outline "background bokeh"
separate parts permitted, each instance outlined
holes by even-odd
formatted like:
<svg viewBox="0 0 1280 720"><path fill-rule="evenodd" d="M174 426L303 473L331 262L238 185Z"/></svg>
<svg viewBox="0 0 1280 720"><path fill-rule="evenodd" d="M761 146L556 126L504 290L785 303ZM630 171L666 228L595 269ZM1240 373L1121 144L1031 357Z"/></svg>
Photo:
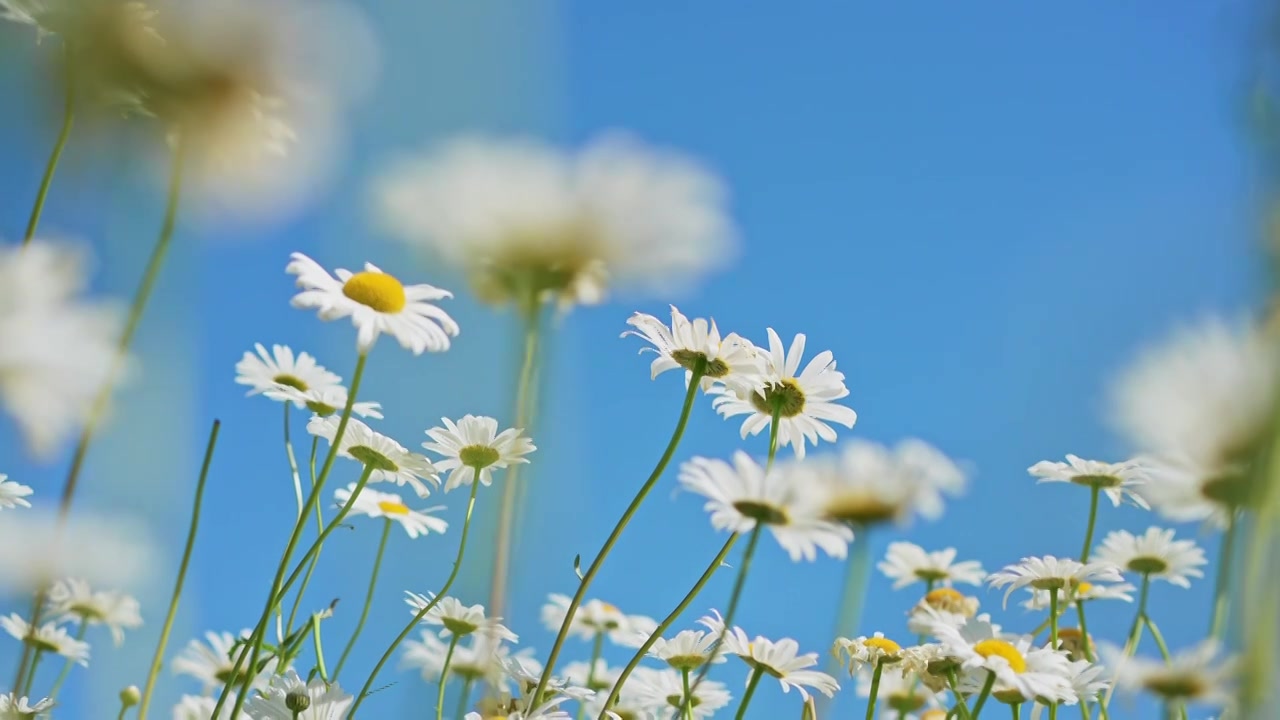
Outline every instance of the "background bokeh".
<svg viewBox="0 0 1280 720"><path fill-rule="evenodd" d="M355 355L350 328L289 309L288 252L301 249L327 265L352 267L364 261L459 291L447 306L464 330L449 354L415 358L384 339L373 355L363 397L382 401L388 418L378 426L412 448L440 417L475 412L510 419L515 369L514 322L470 300L462 279L417 261L372 228L366 183L388 157L469 129L527 133L572 145L614 126L690 151L728 179L743 243L731 268L674 302L763 343L765 327L808 335L811 351L834 350L861 419L851 434L886 442L918 435L970 464L975 482L941 521L870 536L875 555L903 535L930 549L952 546L994 570L1027 554L1078 554L1089 495L1069 486L1036 487L1025 468L1065 453L1119 460L1127 451L1108 429L1106 388L1134 350L1178 323L1211 312L1239 313L1259 295L1254 159L1246 115L1256 8L1247 3L1013 5L910 3L771 7L709 1L689 7L592 3L420 2L385 0L367 8L380 43L382 72L375 92L354 112L342 175L305 213L267 226L203 219L184 223L140 336L140 366L93 451L78 507L143 518L167 556L141 595L147 626L114 651L100 635L91 671L70 683L59 718L114 717L118 688L142 680L163 613L209 421L224 421L196 554L170 656L196 634L252 625L294 512L276 404L243 395L232 366L254 342L291 344L348 378ZM546 593L573 591L573 555L591 556L661 451L678 412L682 386L673 374L651 383L636 340L617 337L631 311L665 312L665 302L622 298L559 320L534 437L537 443L508 625L543 652L553 638L537 621ZM79 238L94 246L103 292L128 296L160 222L161 196L129 145L95 146L73 139L47 207L44 234ZM625 536L591 592L631 612L662 616L682 595L720 545L695 498L677 495L672 471ZM35 45L29 27L0 26L0 236L19 238L56 126L44 83L56 44ZM750 634L789 635L825 657L844 567L832 560L795 566L767 541L754 569L739 622ZM374 615L345 680L355 685L406 617L400 591L438 588L456 548L456 534L411 541L394 534ZM330 652L338 652L362 599L380 526L358 520L329 544L309 605L342 598ZM1186 591L1159 584L1152 592L1156 618L1174 647L1202 638L1208 624L1210 581ZM736 423L719 420L703 400L677 457L765 451L765 437L739 441ZM50 502L60 489L66 461L35 465L2 425L0 468ZM385 672L374 716L416 716L433 694L414 674ZM875 581L862 627L904 637L904 613L917 596ZM798 699L767 686L753 704L753 718L799 717ZM1119 639L1133 606L1097 604L1089 624L1096 635ZM1153 517L1107 506L1098 529L1144 529ZM1038 621L982 591L984 606L1011 627L1029 629ZM732 574L715 578L695 608L724 606ZM157 716L181 692L195 688L172 676L160 692ZM468 577L461 599L483 603L485 579ZM732 663L715 672L739 694L744 671ZM11 673L16 642L0 642L0 672ZM460 523L463 497L446 496L450 518ZM586 657L581 644L571 645L565 659Z"/></svg>

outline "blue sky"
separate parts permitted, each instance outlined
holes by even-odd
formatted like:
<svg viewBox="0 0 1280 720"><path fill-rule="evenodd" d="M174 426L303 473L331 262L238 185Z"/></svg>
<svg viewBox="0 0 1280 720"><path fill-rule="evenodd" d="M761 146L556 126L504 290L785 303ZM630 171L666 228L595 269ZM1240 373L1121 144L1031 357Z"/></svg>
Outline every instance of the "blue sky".
<svg viewBox="0 0 1280 720"><path fill-rule="evenodd" d="M874 554L904 535L929 548L953 546L993 570L1026 554L1077 554L1088 498L1074 487L1035 487L1024 468L1067 453L1116 460L1127 452L1106 422L1106 386L1135 350L1176 324L1212 312L1239 313L1257 296L1255 163L1243 111L1251 67L1248 4L1129 5L817 4L786 11L711 1L688 7L591 3L379 3L371 18L382 45L382 75L374 96L354 115L344 173L306 214L268 226L186 221L140 338L143 373L123 395L112 427L93 452L81 507L142 516L169 548L182 533L208 422L225 422L195 561L170 655L194 634L252 625L293 512L275 405L233 385L233 363L255 342L292 344L347 377L354 362L351 331L288 308L287 254L302 249L328 265L353 266L366 260L460 291L449 307L464 329L453 352L417 359L384 341L372 356L366 396L387 407L382 429L412 447L439 417L475 412L510 419L514 325L467 298L462 280L439 268L416 266L368 222L365 183L389 155L471 129L529 133L572 145L617 126L701 157L728 181L743 242L731 268L679 298L626 298L572 313L557 326L535 439L539 443L509 625L533 648L549 647L536 612L547 593L573 591L572 557L591 556L660 453L678 411L682 387L673 376L651 382L635 341L616 339L631 311L662 312L668 300L763 343L765 327L808 335L811 352L831 348L846 375L859 422L849 435L887 442L921 436L974 468L972 488L940 521L870 536ZM105 291L128 295L159 221L161 199L121 149L91 157L86 144L72 145L48 206L45 229L93 243ZM669 473L591 591L631 612L664 615L720 546L696 500L676 493ZM53 45L32 49L24 29L0 28L0 92L14 100L0 119L0 237L19 237L53 131L38 88ZM825 654L843 567L831 560L798 566L764 542L739 620L748 633L796 637L804 649ZM149 625L117 652L100 643L95 668L67 693L65 717L100 717L121 685L142 680L177 557L170 554L151 587L139 588ZM447 571L457 537L394 539L373 619L351 667L367 667L402 618L401 589L434 590ZM312 594L316 607L342 596L332 647L354 620L378 537L377 525L359 523L330 546ZM1174 646L1196 641L1207 627L1209 586L1159 588L1152 597L1158 620ZM746 440L700 401L677 459L765 451L764 438ZM870 590L863 628L900 635L912 594L877 581ZM1 470L53 497L65 464L36 465L5 439ZM385 672L376 707L388 713L434 697L411 673ZM799 716L795 697L764 687L753 704L752 717ZM1130 620L1128 605L1090 619L1094 633L1116 638ZM1106 507L1098 529L1143 529L1154 519ZM1015 629L1036 624L991 593L984 605ZM694 608L723 607L732 577L722 572ZM483 582L469 579L462 599L484 602ZM743 670L730 664L716 674L739 690ZM12 644L0 648L0 668L10 673ZM445 497L452 518L460 518L462 498ZM161 705L186 685L170 678Z"/></svg>

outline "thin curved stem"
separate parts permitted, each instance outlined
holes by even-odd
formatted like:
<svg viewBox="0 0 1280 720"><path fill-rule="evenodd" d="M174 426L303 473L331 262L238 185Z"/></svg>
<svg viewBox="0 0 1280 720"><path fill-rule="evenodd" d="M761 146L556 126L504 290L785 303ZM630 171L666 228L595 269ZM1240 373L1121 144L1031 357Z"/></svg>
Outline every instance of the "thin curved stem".
<svg viewBox="0 0 1280 720"><path fill-rule="evenodd" d="M592 651L588 665L588 669L586 687L591 688L594 686L596 665L602 653L603 643L605 636L604 632L597 630L593 639ZM579 702L576 716L578 720L582 720L585 713L585 703Z"/></svg>
<svg viewBox="0 0 1280 720"><path fill-rule="evenodd" d="M622 687L653 645L679 617L693 601L722 564L739 537L739 533L732 533L719 552L690 590L672 612L658 625L650 636L639 648L619 675L603 707L599 720L607 720L607 711L617 700ZM690 707L694 689L688 687L686 671L685 675L686 683L684 706ZM714 650L708 657L715 657Z"/></svg>
<svg viewBox="0 0 1280 720"><path fill-rule="evenodd" d="M64 104L61 128L47 163L28 222L22 243L24 247L30 243L37 232L45 203L54 176L74 123L75 111L75 92L74 63L71 57L71 48L64 44Z"/></svg>
<svg viewBox="0 0 1280 720"><path fill-rule="evenodd" d="M1084 606L1085 600L1082 598L1077 598L1076 603L1077 613L1081 638L1081 646L1082 652L1086 660L1093 662L1093 656L1090 639L1088 632Z"/></svg>
<svg viewBox="0 0 1280 720"><path fill-rule="evenodd" d="M473 683L472 677L465 677L461 690L456 711L456 718L465 718L467 712L469 696L470 696Z"/></svg>
<svg viewBox="0 0 1280 720"><path fill-rule="evenodd" d="M972 717L977 719L991 693L996 677L994 672L988 671L988 676L978 697L974 705L972 712Z"/></svg>
<svg viewBox="0 0 1280 720"><path fill-rule="evenodd" d="M191 519L183 554L181 559L169 605L138 708L138 720L146 720L157 679L163 665L163 658L176 616L196 538L202 509L203 495L220 429L220 421L215 420L212 426L196 487Z"/></svg>
<svg viewBox="0 0 1280 720"><path fill-rule="evenodd" d="M294 486L298 516L301 516L304 505L304 500L299 469L291 440L290 419L292 404L287 401L282 403L284 409L283 428L285 449Z"/></svg>
<svg viewBox="0 0 1280 720"><path fill-rule="evenodd" d="M393 525L393 521L389 517L385 521L373 567L364 605L357 624L350 639L345 647L331 677L336 681L346 661L354 647L367 619L374 596L380 568L389 536Z"/></svg>
<svg viewBox="0 0 1280 720"><path fill-rule="evenodd" d="M361 689L355 696L355 701L348 716L348 720L354 719L356 712L369 694L370 689L377 676L397 648L430 610L444 597L456 579L463 561L478 488L480 484L477 479L472 484L458 551L452 571L438 593L418 612L386 650L375 666Z"/></svg>
<svg viewBox="0 0 1280 720"><path fill-rule="evenodd" d="M441 671L438 683L438 693L436 709L436 720L443 720L443 710L448 679L448 672L450 663L458 643L459 637L457 634L453 634L451 638Z"/></svg>
<svg viewBox="0 0 1280 720"><path fill-rule="evenodd" d="M664 452L648 478L635 495L584 574L566 612L565 618L554 641L533 697L540 698L554 672L555 666L576 612L584 600L588 589L611 551L625 529L666 469L682 439L705 369L706 360L704 356L698 360L691 376L678 421Z"/></svg>
<svg viewBox="0 0 1280 720"><path fill-rule="evenodd" d="M320 629L320 615L314 614L311 620L312 638L316 656L317 670L322 680L326 683L332 682L326 670L325 658L322 645L322 639Z"/></svg>
<svg viewBox="0 0 1280 720"><path fill-rule="evenodd" d="M29 696L40 661L44 653L42 650L37 649L33 653L29 670L23 687L20 696ZM24 644L28 644L24 639Z"/></svg>
<svg viewBox="0 0 1280 720"><path fill-rule="evenodd" d="M745 712L764 673L758 668L754 668L752 672L738 710L735 716L735 720L742 720L745 716Z"/></svg>
<svg viewBox="0 0 1280 720"><path fill-rule="evenodd" d="M306 572L303 577L295 598L286 626L286 635L291 634L296 616L304 597L311 578L318 563L320 554L317 552L311 559ZM311 486L314 490L316 483L316 460L319 438L313 437L309 461ZM324 526L322 511L318 503L314 507L317 534L323 532Z"/></svg>
<svg viewBox="0 0 1280 720"><path fill-rule="evenodd" d="M877 707L877 700L884 663L883 659L879 659L876 664L871 680L867 708L865 716L866 720L874 720Z"/></svg>
<svg viewBox="0 0 1280 720"><path fill-rule="evenodd" d="M1094 533L1099 502L1100 488L1096 485L1091 485L1091 499L1090 510L1084 542L1083 548L1081 554L1081 563L1087 563L1090 555Z"/></svg>
<svg viewBox="0 0 1280 720"><path fill-rule="evenodd" d="M956 701L956 708L959 710L960 716L966 720L972 720L972 716L969 709L967 702L964 696L960 691L956 669L953 667L947 670L947 678L954 697Z"/></svg>
<svg viewBox="0 0 1280 720"><path fill-rule="evenodd" d="M1234 552L1234 547L1237 530L1239 524L1236 516L1234 512L1230 517L1222 539L1215 584L1215 597L1210 627L1210 638L1221 641L1225 633L1229 606L1228 593L1229 589L1230 569Z"/></svg>

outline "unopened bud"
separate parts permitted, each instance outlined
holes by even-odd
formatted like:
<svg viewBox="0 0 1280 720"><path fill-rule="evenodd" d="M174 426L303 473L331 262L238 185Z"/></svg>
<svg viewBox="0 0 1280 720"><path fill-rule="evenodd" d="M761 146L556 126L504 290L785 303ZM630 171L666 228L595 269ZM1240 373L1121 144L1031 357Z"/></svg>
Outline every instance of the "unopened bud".
<svg viewBox="0 0 1280 720"><path fill-rule="evenodd" d="M120 701L125 708L132 707L140 703L141 697L141 693L138 687L134 685L130 685L121 690L119 694Z"/></svg>
<svg viewBox="0 0 1280 720"><path fill-rule="evenodd" d="M300 691L295 691L287 694L285 700L285 704L288 709L296 713L304 711L310 707L311 703L310 697L306 692Z"/></svg>

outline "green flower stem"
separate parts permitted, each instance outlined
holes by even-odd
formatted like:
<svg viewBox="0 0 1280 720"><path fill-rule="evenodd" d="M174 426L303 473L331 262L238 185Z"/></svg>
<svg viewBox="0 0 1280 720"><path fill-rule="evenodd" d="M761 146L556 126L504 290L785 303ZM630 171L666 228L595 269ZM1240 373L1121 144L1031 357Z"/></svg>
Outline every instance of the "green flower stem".
<svg viewBox="0 0 1280 720"><path fill-rule="evenodd" d="M163 665L164 656L175 619L198 529L202 508L203 495L220 429L220 421L215 420L212 426L196 487L191 519L183 554L179 566L166 616L150 666L148 677L143 690L138 708L138 720L146 720L147 715L157 679Z"/></svg>
<svg viewBox="0 0 1280 720"><path fill-rule="evenodd" d="M72 59L70 47L64 44L64 103L62 123L59 133L46 166L24 235L23 246L27 246L33 239L37 231L47 196L62 154L71 132L75 115L75 92L74 63Z"/></svg>
<svg viewBox="0 0 1280 720"><path fill-rule="evenodd" d="M1161 633L1158 629L1154 622L1148 615L1144 615L1144 621L1153 639L1156 643L1162 658L1168 664L1171 660L1171 655Z"/></svg>
<svg viewBox="0 0 1280 720"><path fill-rule="evenodd" d="M290 421L292 403L287 401L282 403L284 409L283 428L285 449L294 486L298 515L301 516L304 505L304 500L299 469L291 440Z"/></svg>
<svg viewBox="0 0 1280 720"><path fill-rule="evenodd" d="M1229 606L1228 593L1229 589L1230 571L1234 550L1235 540L1239 523L1234 512L1229 518L1222 538L1215 584L1215 598L1210 627L1210 638L1221 641L1225 633Z"/></svg>
<svg viewBox="0 0 1280 720"><path fill-rule="evenodd" d="M877 706L877 698L884 664L884 660L880 658L877 662L872 676L866 713L865 720L874 720Z"/></svg>
<svg viewBox="0 0 1280 720"><path fill-rule="evenodd" d="M692 372L679 419L664 452L648 478L630 503L584 574L566 612L565 618L553 644L533 697L541 698L552 675L575 614L585 598L587 591L613 547L670 462L682 438L705 371L706 358L700 358Z"/></svg>
<svg viewBox="0 0 1280 720"><path fill-rule="evenodd" d="M448 679L448 671L451 660L459 640L459 636L455 633L451 638L441 671L438 683L438 694L436 708L436 720L443 720L443 709Z"/></svg>
<svg viewBox="0 0 1280 720"><path fill-rule="evenodd" d="M456 579L463 562L466 545L474 509L479 482L479 468L476 473L477 479L473 480L457 555L450 574L438 593L410 621L382 655L359 692L355 696L355 700L347 720L352 720L360 706L368 695L371 687L377 676L397 648L408 636L426 614L444 597Z"/></svg>
<svg viewBox="0 0 1280 720"><path fill-rule="evenodd" d="M1138 605L1123 651L1123 658L1132 657L1136 652L1140 643L1142 630L1145 626L1146 610L1149 596L1150 580L1149 574L1144 573L1141 584ZM1101 712L1105 718L1109 710L1109 705L1115 690L1115 685L1113 681L1100 705Z"/></svg>
<svg viewBox="0 0 1280 720"><path fill-rule="evenodd" d="M33 651L30 668L19 696L30 696L31 690L38 666L44 653L42 650L37 649ZM30 645L30 643L24 641L23 645Z"/></svg>
<svg viewBox="0 0 1280 720"><path fill-rule="evenodd" d="M761 668L754 668L752 672L738 710L735 716L735 720L743 720L746 710L763 675Z"/></svg>
<svg viewBox="0 0 1280 720"><path fill-rule="evenodd" d="M49 700L55 700L62 686L68 677L75 663L72 659L68 659L64 664L63 668L59 674L48 694ZM81 620L76 634L75 639L79 641L83 641L88 629L88 623Z"/></svg>
<svg viewBox="0 0 1280 720"><path fill-rule="evenodd" d="M1049 720L1056 720L1057 716L1057 710L1058 706L1056 702L1047 705L1048 710L1048 714Z"/></svg>
<svg viewBox="0 0 1280 720"><path fill-rule="evenodd" d="M781 407L779 400L772 413L770 427L770 436L768 453L766 467L766 473L771 469L775 461L778 447L778 437Z"/></svg>
<svg viewBox="0 0 1280 720"><path fill-rule="evenodd" d="M307 502L307 507L297 519L292 533L283 553L265 605L254 631L244 649L238 656L233 668L233 677L240 672L247 657L250 672L244 673L246 677L244 691L238 694L233 708L232 719L236 717L248 693L248 685L256 673L253 669L256 665L268 621L283 589L282 582L293 553L300 539L305 523L306 516L317 506L323 487L337 456L340 445L350 418L366 366L367 354L360 353L353 375L351 388L333 440ZM230 685L225 685L212 714L217 717L229 696Z"/></svg>
<svg viewBox="0 0 1280 720"><path fill-rule="evenodd" d="M342 653L333 673L333 681L337 680L346 661L354 647L367 619L374 595L380 568L383 559L388 538L394 521L387 517L384 522L383 530L374 563L364 605L356 627Z"/></svg>
<svg viewBox="0 0 1280 720"><path fill-rule="evenodd" d="M597 630L593 639L592 651L588 665L588 671L586 685L587 688L593 688L595 679L595 668L598 660L601 656L602 652L604 637L604 632ZM583 720L585 712L585 703L578 702L577 720Z"/></svg>
<svg viewBox="0 0 1280 720"><path fill-rule="evenodd" d="M1013 720L1020 720L1021 710L1021 703L1013 703L1015 704L1010 704L1011 712Z"/></svg>
<svg viewBox="0 0 1280 720"><path fill-rule="evenodd" d="M1091 498L1090 509L1083 549L1081 555L1080 563L1087 563L1090 555L1094 533L1100 492L1100 488L1096 485L1091 485Z"/></svg>
<svg viewBox="0 0 1280 720"><path fill-rule="evenodd" d="M1083 598L1077 598L1076 603L1077 613L1081 638L1081 648L1084 655L1085 659L1091 662L1094 660L1089 636L1088 632Z"/></svg>
<svg viewBox="0 0 1280 720"><path fill-rule="evenodd" d="M130 706L122 701L121 704L121 708L117 716L117 720L124 720L127 712Z"/></svg>
<svg viewBox="0 0 1280 720"><path fill-rule="evenodd" d="M739 533L732 533L716 556L690 590L672 612L658 625L650 636L638 649L619 675L607 699L603 705L604 709L610 708L617 700L622 687L653 645L691 604L714 574L721 566L739 537ZM693 688L688 687L686 670L686 686L684 706L680 710L685 713L692 705ZM599 720L607 720L607 713L603 709ZM708 657L715 657L715 648Z"/></svg>
<svg viewBox="0 0 1280 720"><path fill-rule="evenodd" d="M872 563L871 548L869 533L864 530L856 534L850 549L850 556L845 575L846 575L840 599L838 620L834 632L834 637L855 637L866 595Z"/></svg>
<svg viewBox="0 0 1280 720"><path fill-rule="evenodd" d="M1058 648L1058 607L1059 603L1057 586L1049 588L1050 606L1050 612L1049 616L1050 624L1050 648L1056 651Z"/></svg>
<svg viewBox="0 0 1280 720"><path fill-rule="evenodd" d="M516 508L520 493L520 463L508 467L506 482L503 488L495 540L489 611L491 617L503 617L505 608L506 593L511 554L513 550L514 527L517 520ZM524 300L523 314L524 348L516 392L515 427L528 431L531 423L534 391L537 380L538 359L542 349L541 334L542 304L534 294Z"/></svg>
<svg viewBox="0 0 1280 720"><path fill-rule="evenodd" d="M988 671L988 675L972 711L972 717L977 719L991 693L996 677L994 672Z"/></svg>
<svg viewBox="0 0 1280 720"><path fill-rule="evenodd" d="M952 667L947 670L947 678L954 697L956 701L956 707L953 709L958 709L960 717L966 720L972 720L972 716L969 709L966 699L959 689L958 679L955 667Z"/></svg>
<svg viewBox="0 0 1280 720"><path fill-rule="evenodd" d="M683 720L689 720L693 717L692 712L692 697L690 684L689 671L689 667L684 667L681 672L682 676L683 695L681 703L684 708L682 714Z"/></svg>
<svg viewBox="0 0 1280 720"><path fill-rule="evenodd" d="M458 701L456 712L456 718L464 718L467 713L468 703L469 697L471 693L473 682L472 678L468 677L464 679L464 681Z"/></svg>
<svg viewBox="0 0 1280 720"><path fill-rule="evenodd" d="M318 563L320 553L316 552L312 557L296 594L286 627L286 636L292 632L294 622L313 573ZM316 482L316 460L319 438L314 436L312 443L309 460L311 484L314 490ZM317 534L322 533L324 528L323 515L318 502L314 508Z"/></svg>
<svg viewBox="0 0 1280 720"><path fill-rule="evenodd" d="M312 616L311 620L312 638L316 656L317 669L322 680L326 683L330 683L331 679L326 670L320 627L320 616L317 614ZM336 674L333 679L336 680Z"/></svg>
<svg viewBox="0 0 1280 720"><path fill-rule="evenodd" d="M1089 707L1089 703L1082 700L1077 704L1080 709L1082 720L1091 720L1091 715Z"/></svg>

